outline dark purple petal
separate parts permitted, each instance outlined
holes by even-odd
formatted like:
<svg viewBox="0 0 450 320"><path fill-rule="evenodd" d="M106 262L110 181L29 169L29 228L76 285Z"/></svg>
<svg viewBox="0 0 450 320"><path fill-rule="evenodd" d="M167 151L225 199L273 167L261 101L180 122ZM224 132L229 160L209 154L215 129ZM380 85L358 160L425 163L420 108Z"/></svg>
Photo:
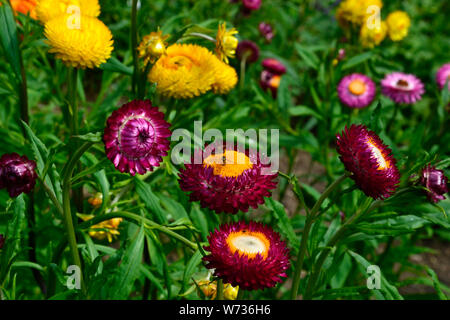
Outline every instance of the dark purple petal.
<svg viewBox="0 0 450 320"><path fill-rule="evenodd" d="M434 166L428 165L422 170L420 181L421 184L428 189L427 195L430 200L435 203L445 199L445 195L448 191L447 183L448 185L448 179L445 175L443 171L436 169Z"/></svg>
<svg viewBox="0 0 450 320"><path fill-rule="evenodd" d="M11 197L16 197L22 193L29 193L34 188L37 177L35 170L36 166L36 162L27 158L26 156L19 156L16 152L11 154L4 154L0 159L0 189L5 187Z"/></svg>

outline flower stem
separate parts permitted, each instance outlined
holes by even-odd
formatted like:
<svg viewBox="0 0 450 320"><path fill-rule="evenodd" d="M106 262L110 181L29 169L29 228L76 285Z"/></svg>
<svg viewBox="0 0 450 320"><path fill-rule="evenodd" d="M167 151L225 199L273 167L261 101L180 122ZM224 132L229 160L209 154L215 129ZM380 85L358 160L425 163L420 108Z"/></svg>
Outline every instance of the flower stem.
<svg viewBox="0 0 450 320"><path fill-rule="evenodd" d="M140 86L138 82L139 76L139 68L137 48L137 41L138 36L137 25L137 6L138 0L132 0L131 17L131 33L130 37L131 41L131 46L134 68L132 79L132 86L133 92L135 96L140 94Z"/></svg>
<svg viewBox="0 0 450 320"><path fill-rule="evenodd" d="M217 296L216 300L224 300L224 296L223 294L224 288L223 281L222 279L218 279L217 284Z"/></svg>
<svg viewBox="0 0 450 320"><path fill-rule="evenodd" d="M304 299L311 299L313 292L316 283L324 262L328 256L332 249L345 234L349 226L356 222L363 214L367 214L383 204L382 200L378 200L371 203L373 204L367 209L365 209L366 205L364 205L349 219L343 225L330 240L324 248L321 253L314 267L313 272L308 281ZM368 200L372 200L369 197Z"/></svg>
<svg viewBox="0 0 450 320"><path fill-rule="evenodd" d="M334 182L325 190L321 196L317 201L309 213L306 218L305 224L298 254L297 259L294 275L293 283L291 291L291 299L295 300L297 296L301 278L301 273L305 255L307 247L307 243L310 231L313 224L318 215L318 212L322 204L328 197L339 185L343 181L348 177L348 174L344 174Z"/></svg>
<svg viewBox="0 0 450 320"><path fill-rule="evenodd" d="M63 178L62 193L63 191L63 215L67 236L68 241L72 257L73 263L81 269L81 263L80 256L78 250L76 236L73 222L73 218L71 212L70 194L71 188L71 178L76 165L78 161L85 151L89 149L93 144L92 142L86 142L79 148L73 154L66 165L65 171L64 169L65 174ZM82 278L82 272L80 272L81 279L80 280L82 288L83 293L86 294L86 288Z"/></svg>
<svg viewBox="0 0 450 320"><path fill-rule="evenodd" d="M70 109L69 111L70 119L69 121L71 137L72 136L78 135L79 128L78 119L78 114L77 91L77 86L78 70L75 68L69 68L68 73L68 93L69 107Z"/></svg>

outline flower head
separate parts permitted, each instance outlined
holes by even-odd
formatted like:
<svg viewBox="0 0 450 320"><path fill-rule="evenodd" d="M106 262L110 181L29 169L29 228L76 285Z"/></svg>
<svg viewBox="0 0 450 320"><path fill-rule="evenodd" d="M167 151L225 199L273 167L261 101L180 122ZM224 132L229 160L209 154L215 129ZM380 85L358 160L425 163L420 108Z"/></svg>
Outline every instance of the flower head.
<svg viewBox="0 0 450 320"><path fill-rule="evenodd" d="M253 42L248 40L244 40L240 42L239 43L237 49L237 56L239 60L247 59L246 60L247 63L252 63L257 61L259 57L259 50L258 46Z"/></svg>
<svg viewBox="0 0 450 320"><path fill-rule="evenodd" d="M248 224L243 221L239 222L222 225L212 233L208 237L209 246L204 249L211 253L204 257L203 261L207 262L206 268L214 269L214 275L223 279L223 281L244 290L254 290L274 287L277 283L282 282L282 278L287 276L285 272L290 267L289 256L289 251L284 242L280 240L280 236L268 226L252 221Z"/></svg>
<svg viewBox="0 0 450 320"><path fill-rule="evenodd" d="M286 73L286 68L279 60L272 58L267 58L262 61L262 64L263 68L267 70L273 74L278 75L282 75Z"/></svg>
<svg viewBox="0 0 450 320"><path fill-rule="evenodd" d="M99 208L102 205L103 201L103 194L101 193L96 193L96 194L89 198L88 199L88 203L95 208Z"/></svg>
<svg viewBox="0 0 450 320"><path fill-rule="evenodd" d="M163 55L166 53L167 42L166 41L170 35L162 35L162 31L158 30L147 35L143 37L143 39L138 47L139 57L144 60L145 63L153 63Z"/></svg>
<svg viewBox="0 0 450 320"><path fill-rule="evenodd" d="M381 21L378 26L371 26L368 24L363 24L360 31L360 41L363 47L368 48L372 48L380 44L385 38L387 34L387 29L388 31L387 25L385 21Z"/></svg>
<svg viewBox="0 0 450 320"><path fill-rule="evenodd" d="M112 34L106 25L98 19L86 16L80 16L80 26L70 24L71 19L69 15L63 15L50 20L46 23L44 33L51 48L49 52L54 53L58 59L61 59L66 65L79 68L94 68L104 63L110 58L113 46Z"/></svg>
<svg viewBox="0 0 450 320"><path fill-rule="evenodd" d="M391 155L391 151L374 132L369 130L363 125L351 125L350 128L345 127L345 129L342 133L337 135L337 150L344 165L347 171L354 173L351 177L359 188L367 195L375 199L381 199L390 197L395 191L398 186L400 175L396 165L396 161Z"/></svg>
<svg viewBox="0 0 450 320"><path fill-rule="evenodd" d="M340 100L346 105L351 108L363 108L368 106L373 100L375 96L376 88L375 83L368 77L362 74L355 73L344 77L340 82L337 89Z"/></svg>
<svg viewBox="0 0 450 320"><path fill-rule="evenodd" d="M215 80L212 86L212 92L219 94L226 94L235 87L238 81L238 77L236 72L234 68L221 61L215 58L212 63L214 64L215 72Z"/></svg>
<svg viewBox="0 0 450 320"><path fill-rule="evenodd" d="M226 23L223 23L219 26L216 38L216 46L215 51L218 58L226 63L230 62L227 57L234 58L238 44L238 39L234 36L239 32L234 28L227 31L226 27Z"/></svg>
<svg viewBox="0 0 450 320"><path fill-rule="evenodd" d="M259 155L253 150L242 150L239 148L229 149L219 144L211 144L204 151L197 150L190 164L186 164L184 169L180 170L179 179L180 186L183 191L188 192L191 201L200 201L202 207L209 208L217 213L225 212L235 214L240 210L246 212L250 207L257 208L259 204L264 203L264 197L270 196L271 190L275 188L277 183L273 181L277 175L268 172L270 165L263 164ZM214 149L214 153L209 151Z"/></svg>
<svg viewBox="0 0 450 320"><path fill-rule="evenodd" d="M269 23L263 22L261 22L258 27L260 34L264 37L267 42L271 42L271 41L274 36L274 32L272 27Z"/></svg>
<svg viewBox="0 0 450 320"><path fill-rule="evenodd" d="M12 8L15 13L19 12L25 15L29 15L32 19L37 19L36 10L37 1L35 0L11 0L10 3Z"/></svg>
<svg viewBox="0 0 450 320"><path fill-rule="evenodd" d="M394 72L389 74L381 81L382 91L383 94L388 97L392 100L397 103L412 104L421 99L422 95L425 91L423 83L415 76L411 74L407 74L399 72Z"/></svg>
<svg viewBox="0 0 450 320"><path fill-rule="evenodd" d="M274 99L276 98L279 85L280 85L281 80L281 76L273 73L267 70L263 70L261 73L260 78L260 85L263 90L270 90Z"/></svg>
<svg viewBox="0 0 450 320"><path fill-rule="evenodd" d="M447 178L442 170L439 170L429 164L424 168L422 170L420 180L421 184L428 189L427 196L429 200L435 203L445 199L444 194L448 192L448 188L447 186L448 182L448 178Z"/></svg>
<svg viewBox="0 0 450 320"><path fill-rule="evenodd" d="M204 296L213 300L216 298L217 294L217 281L213 281L208 279L204 280L202 280L197 283L198 287L202 292ZM223 285L223 297L227 300L236 300L239 288L238 286L234 287L231 284L227 283Z"/></svg>
<svg viewBox="0 0 450 320"><path fill-rule="evenodd" d="M402 11L394 11L388 15L386 21L388 28L388 32L389 36L392 41L399 41L405 38L408 34L409 28L411 24L410 18L406 12Z"/></svg>
<svg viewBox="0 0 450 320"><path fill-rule="evenodd" d="M164 119L164 114L158 111L158 108L152 106L150 100L133 100L112 113L108 119L103 138L105 145L106 155L120 172L127 172L134 176L136 173L143 174L148 171L152 171L154 167L159 166L163 156L166 156L169 148L169 142L167 138L172 134L168 128L171 126Z"/></svg>
<svg viewBox="0 0 450 320"><path fill-rule="evenodd" d="M26 156L21 156L16 153L9 154L4 154L0 159L0 189L5 188L11 197L16 197L23 193L29 193L35 186L37 175L35 171L36 167L36 162L27 158Z"/></svg>
<svg viewBox="0 0 450 320"><path fill-rule="evenodd" d="M448 88L450 91L450 63L446 63L448 64L444 64L438 71L436 75L436 81L438 85L441 90L444 88L446 82L448 81Z"/></svg>
<svg viewBox="0 0 450 320"><path fill-rule="evenodd" d="M39 0L36 7L36 11L38 19L43 23L46 23L52 19L67 14L81 14L82 16L97 17L100 15L100 6L98 0Z"/></svg>
<svg viewBox="0 0 450 320"><path fill-rule="evenodd" d="M123 219L119 217L117 218L113 218L109 220L106 220L94 225L89 228L89 236L98 240L102 240L107 239L111 243L114 238L121 234L118 229L120 224L123 220ZM95 217L93 215L79 215L85 222Z"/></svg>
<svg viewBox="0 0 450 320"><path fill-rule="evenodd" d="M242 0L243 5L244 9L246 12L258 10L261 6L262 2L261 0Z"/></svg>
<svg viewBox="0 0 450 320"><path fill-rule="evenodd" d="M336 18L338 22L341 27L345 28L349 26L349 24L360 25L364 24L368 16L374 12L368 9L373 6L377 7L380 9L382 8L383 4L381 0L343 0L340 4L336 12Z"/></svg>

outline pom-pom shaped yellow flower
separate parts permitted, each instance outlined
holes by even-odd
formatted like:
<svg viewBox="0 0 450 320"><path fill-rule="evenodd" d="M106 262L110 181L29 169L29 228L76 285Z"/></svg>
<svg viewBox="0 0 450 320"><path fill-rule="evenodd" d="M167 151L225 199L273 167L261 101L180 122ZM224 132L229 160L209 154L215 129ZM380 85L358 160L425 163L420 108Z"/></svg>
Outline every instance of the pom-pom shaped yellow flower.
<svg viewBox="0 0 450 320"><path fill-rule="evenodd" d="M379 25L363 24L361 28L360 35L360 41L363 47L368 48L372 48L380 44L385 38L387 34L387 25L385 21L381 21Z"/></svg>
<svg viewBox="0 0 450 320"><path fill-rule="evenodd" d="M336 12L336 17L340 26L344 28L350 24L361 25L372 15L376 13L374 12L376 11L370 10L373 5L379 8L380 11L383 6L382 0L343 0L340 4Z"/></svg>
<svg viewBox="0 0 450 320"><path fill-rule="evenodd" d="M232 89L235 85L237 81L237 74L235 80L231 73L236 73L233 68L222 62L207 49L198 45L186 44L174 44L167 48L167 52L154 64L149 74L149 81L157 84L157 90L161 95L177 98L191 98L203 94L212 89L216 92L225 93Z"/></svg>
<svg viewBox="0 0 450 320"><path fill-rule="evenodd" d="M103 240L107 238L109 243L113 240L117 236L121 234L118 229L120 224L123 220L122 218L114 218L109 220L103 221L89 228L89 235L94 238L98 240ZM80 214L81 220L87 221L95 217L93 215L84 215Z"/></svg>
<svg viewBox="0 0 450 320"><path fill-rule="evenodd" d="M58 17L65 14L77 14L85 16L96 17L100 16L100 6L98 0L40 0L36 7L36 11L38 19L43 23L47 22L54 18Z"/></svg>
<svg viewBox="0 0 450 320"><path fill-rule="evenodd" d="M50 47L49 52L54 53L58 59L60 59L68 66L80 68L92 68L97 67L109 59L113 48L112 34L106 25L96 18L85 16L79 17L79 22L76 17L69 15L63 15L48 21L45 25L44 34Z"/></svg>
<svg viewBox="0 0 450 320"><path fill-rule="evenodd" d="M153 63L161 56L166 53L167 42L166 41L169 35L163 35L161 30L156 31L158 32L152 32L148 35L144 36L143 39L138 47L139 57L144 60L145 64L149 63Z"/></svg>
<svg viewBox="0 0 450 320"><path fill-rule="evenodd" d="M229 62L228 57L234 58L238 44L238 39L234 35L239 32L234 28L228 31L227 31L226 27L226 23L219 25L219 26L216 38L216 46L215 51L218 58L222 61Z"/></svg>
<svg viewBox="0 0 450 320"><path fill-rule="evenodd" d="M388 35L392 41L399 41L405 38L408 34L411 23L410 19L407 13L402 11L394 11L388 15L386 21L388 28Z"/></svg>

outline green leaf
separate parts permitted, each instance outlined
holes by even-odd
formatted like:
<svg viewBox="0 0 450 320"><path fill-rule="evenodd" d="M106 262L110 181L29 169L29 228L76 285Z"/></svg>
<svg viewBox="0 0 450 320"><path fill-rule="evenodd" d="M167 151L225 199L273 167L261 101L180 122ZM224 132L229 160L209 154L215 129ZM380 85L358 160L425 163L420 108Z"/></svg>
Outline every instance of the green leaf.
<svg viewBox="0 0 450 320"><path fill-rule="evenodd" d="M202 255L201 253L198 249L193 255L187 264L185 269L184 270L183 278L182 289L180 292L184 291L192 275L195 273L196 269L201 262L202 260Z"/></svg>
<svg viewBox="0 0 450 320"><path fill-rule="evenodd" d="M83 141L94 142L101 142L102 140L103 135L102 132L97 132L93 133L88 133L83 135L79 135L73 136L75 138Z"/></svg>
<svg viewBox="0 0 450 320"><path fill-rule="evenodd" d="M133 73L133 68L127 66L114 57L111 57L108 61L100 66L100 69L107 71L116 72L127 75L131 76Z"/></svg>
<svg viewBox="0 0 450 320"><path fill-rule="evenodd" d="M323 118L321 115L314 110L309 107L301 105L298 106L292 107L291 106L288 111L291 116L313 116L317 118L318 119L322 120Z"/></svg>
<svg viewBox="0 0 450 320"><path fill-rule="evenodd" d="M278 225L282 233L286 236L290 243L290 246L294 248L297 252L299 244L299 240L295 233L289 218L285 210L284 205L279 202L274 200L271 198L266 198L265 205L274 212L278 221Z"/></svg>
<svg viewBox="0 0 450 320"><path fill-rule="evenodd" d="M319 65L319 60L315 53L307 48L303 46L298 43L295 43L295 48L307 66L314 69L315 70L317 70Z"/></svg>
<svg viewBox="0 0 450 320"><path fill-rule="evenodd" d="M16 22L13 13L9 4L0 6L0 41L4 50L7 60L11 66L15 75L19 82L21 82L20 52L17 33Z"/></svg>
<svg viewBox="0 0 450 320"><path fill-rule="evenodd" d="M446 296L441 287L441 284L435 272L430 267L426 266L425 267L426 269L428 274L431 278L433 282L433 285L435 289L440 300L448 300L447 296Z"/></svg>
<svg viewBox="0 0 450 320"><path fill-rule="evenodd" d="M355 56L349 59L342 65L342 69L343 71L349 69L358 65L368 60L372 57L373 53L370 51Z"/></svg>
<svg viewBox="0 0 450 320"><path fill-rule="evenodd" d="M160 203L160 199L152 192L150 185L139 179L135 177L136 190L141 199L143 200L147 207L155 216L158 223L165 224L168 222L166 215L166 213L162 208Z"/></svg>

